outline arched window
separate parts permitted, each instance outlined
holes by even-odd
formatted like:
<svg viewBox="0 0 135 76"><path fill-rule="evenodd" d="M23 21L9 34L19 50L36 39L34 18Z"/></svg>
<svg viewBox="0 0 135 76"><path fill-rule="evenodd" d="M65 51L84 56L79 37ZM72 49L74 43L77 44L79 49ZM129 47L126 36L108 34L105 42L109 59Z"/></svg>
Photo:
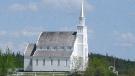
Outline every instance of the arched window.
<svg viewBox="0 0 135 76"><path fill-rule="evenodd" d="M58 64L56 65L60 66L60 59L58 59Z"/></svg>
<svg viewBox="0 0 135 76"><path fill-rule="evenodd" d="M67 58L66 61L66 65L67 67L68 62Z"/></svg>
<svg viewBox="0 0 135 76"><path fill-rule="evenodd" d="M49 46L46 47L48 51L50 48Z"/></svg>
<svg viewBox="0 0 135 76"><path fill-rule="evenodd" d="M70 46L68 46L67 49L70 50L73 48Z"/></svg>
<svg viewBox="0 0 135 76"><path fill-rule="evenodd" d="M61 49L64 49L64 46L61 46Z"/></svg>
<svg viewBox="0 0 135 76"><path fill-rule="evenodd" d="M57 46L55 46L52 48L56 51L57 50Z"/></svg>
<svg viewBox="0 0 135 76"><path fill-rule="evenodd" d="M53 65L53 59L51 59L51 65Z"/></svg>
<svg viewBox="0 0 135 76"><path fill-rule="evenodd" d="M40 46L40 49L42 49L42 46Z"/></svg>
<svg viewBox="0 0 135 76"><path fill-rule="evenodd" d="M36 64L38 67L38 59L36 59Z"/></svg>
<svg viewBox="0 0 135 76"><path fill-rule="evenodd" d="M32 65L32 59L30 59L30 65Z"/></svg>
<svg viewBox="0 0 135 76"><path fill-rule="evenodd" d="M45 65L45 59L43 59L43 65Z"/></svg>

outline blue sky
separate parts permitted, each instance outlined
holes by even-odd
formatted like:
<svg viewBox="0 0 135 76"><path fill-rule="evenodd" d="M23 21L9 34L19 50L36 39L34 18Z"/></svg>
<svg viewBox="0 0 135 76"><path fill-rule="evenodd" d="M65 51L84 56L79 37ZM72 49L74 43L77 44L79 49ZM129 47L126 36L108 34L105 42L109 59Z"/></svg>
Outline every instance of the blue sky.
<svg viewBox="0 0 135 76"><path fill-rule="evenodd" d="M78 25L78 18L80 14L80 6L81 0L0 0L0 47L3 49L7 47L7 46L11 48L16 52L19 51L23 52L28 42L29 43L35 43L37 39L40 32L45 31L53 31L72 30L76 30L76 25ZM89 43L89 48L90 52L102 54L106 54L107 53L110 55L115 56L121 58L135 60L135 7L135 0L86 0L85 3L85 9L86 23L88 27Z"/></svg>

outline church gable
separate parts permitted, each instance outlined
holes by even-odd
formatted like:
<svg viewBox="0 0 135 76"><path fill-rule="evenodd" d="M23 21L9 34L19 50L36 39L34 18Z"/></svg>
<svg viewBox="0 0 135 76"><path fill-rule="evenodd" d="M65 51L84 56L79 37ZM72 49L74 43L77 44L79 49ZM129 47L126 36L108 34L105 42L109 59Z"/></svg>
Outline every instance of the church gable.
<svg viewBox="0 0 135 76"><path fill-rule="evenodd" d="M29 44L28 45L26 48L24 55L27 56L32 56L34 53L36 49L36 44L31 44L33 43Z"/></svg>

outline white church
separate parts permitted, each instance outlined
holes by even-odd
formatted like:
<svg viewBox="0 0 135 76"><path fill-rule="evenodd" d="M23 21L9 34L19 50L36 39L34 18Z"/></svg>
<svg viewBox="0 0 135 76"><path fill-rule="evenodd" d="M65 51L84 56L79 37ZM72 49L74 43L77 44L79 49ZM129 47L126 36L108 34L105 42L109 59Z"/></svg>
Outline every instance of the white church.
<svg viewBox="0 0 135 76"><path fill-rule="evenodd" d="M84 1L82 0L81 11L79 19L79 23L75 31L65 31L47 32L41 32L41 33L37 41L37 43L33 44L32 43L28 44L24 53L24 71L53 71L57 72L62 71L72 71L74 70L85 71L86 67L87 67L88 59L88 48L87 27L85 24L84 7Z"/></svg>

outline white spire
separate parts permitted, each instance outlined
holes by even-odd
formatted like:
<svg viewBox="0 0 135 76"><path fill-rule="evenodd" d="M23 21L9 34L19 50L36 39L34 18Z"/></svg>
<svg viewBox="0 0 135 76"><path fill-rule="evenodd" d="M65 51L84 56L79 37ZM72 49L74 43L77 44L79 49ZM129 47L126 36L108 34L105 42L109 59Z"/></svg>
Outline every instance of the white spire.
<svg viewBox="0 0 135 76"><path fill-rule="evenodd" d="M82 0L81 9L79 21L80 21L80 26L85 26L85 22L84 9L84 0Z"/></svg>
<svg viewBox="0 0 135 76"><path fill-rule="evenodd" d="M81 9L81 16L79 17L84 17L84 0L82 0Z"/></svg>

